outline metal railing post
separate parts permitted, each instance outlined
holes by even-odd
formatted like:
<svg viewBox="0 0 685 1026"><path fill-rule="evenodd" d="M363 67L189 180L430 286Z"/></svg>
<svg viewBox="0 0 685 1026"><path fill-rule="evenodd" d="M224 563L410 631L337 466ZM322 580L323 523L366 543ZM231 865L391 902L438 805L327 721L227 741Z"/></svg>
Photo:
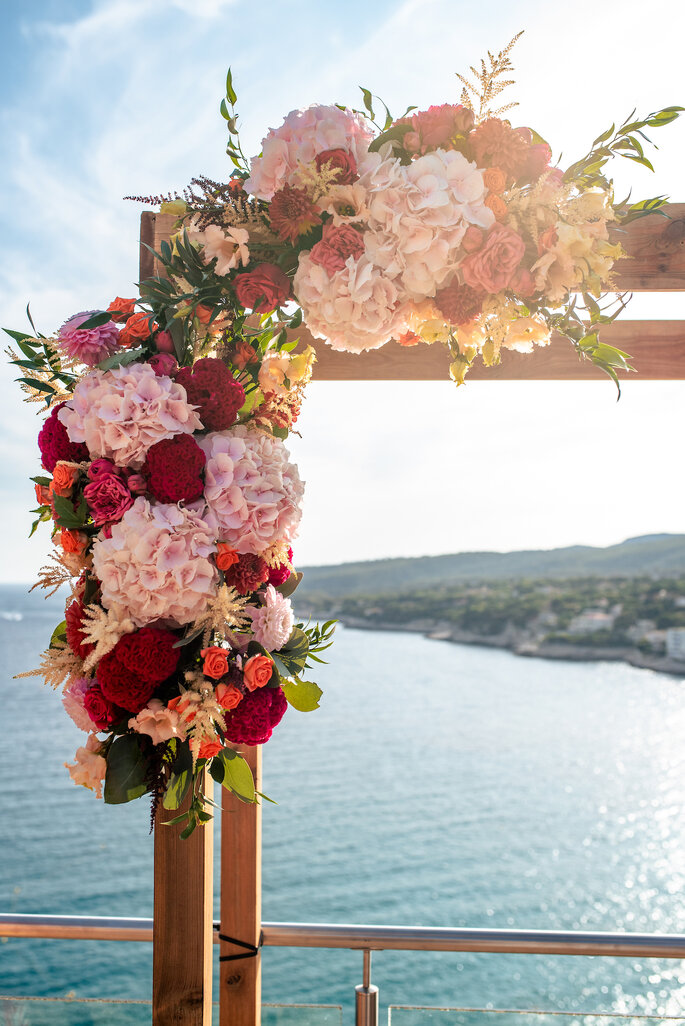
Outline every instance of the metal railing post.
<svg viewBox="0 0 685 1026"><path fill-rule="evenodd" d="M368 948L363 953L363 982L355 988L356 1002L356 1011L355 1026L378 1026L379 988L371 983L371 952Z"/></svg>

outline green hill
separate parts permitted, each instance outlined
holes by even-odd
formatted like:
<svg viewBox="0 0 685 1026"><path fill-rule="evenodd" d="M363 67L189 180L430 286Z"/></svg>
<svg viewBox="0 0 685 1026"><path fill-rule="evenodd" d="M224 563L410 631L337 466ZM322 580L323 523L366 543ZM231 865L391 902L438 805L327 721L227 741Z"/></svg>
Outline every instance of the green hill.
<svg viewBox="0 0 685 1026"><path fill-rule="evenodd" d="M305 568L303 580L297 593L299 603L348 595L376 594L457 583L522 578L552 578L638 576L673 577L685 574L685 535L659 534L637 537L609 547L575 546L557 549L505 552L470 552L439 556L390 559Z"/></svg>

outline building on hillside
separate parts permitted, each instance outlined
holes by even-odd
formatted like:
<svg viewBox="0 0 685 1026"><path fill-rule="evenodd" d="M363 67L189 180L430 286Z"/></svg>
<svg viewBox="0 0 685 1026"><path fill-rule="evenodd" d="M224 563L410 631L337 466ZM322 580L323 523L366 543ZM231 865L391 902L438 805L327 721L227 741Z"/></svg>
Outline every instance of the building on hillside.
<svg viewBox="0 0 685 1026"><path fill-rule="evenodd" d="M615 616L600 609L590 609L584 611L572 619L568 627L568 634L581 635L596 632L602 630L611 630L613 627Z"/></svg>
<svg viewBox="0 0 685 1026"><path fill-rule="evenodd" d="M685 662L685 627L667 628L666 635L666 653L669 658Z"/></svg>

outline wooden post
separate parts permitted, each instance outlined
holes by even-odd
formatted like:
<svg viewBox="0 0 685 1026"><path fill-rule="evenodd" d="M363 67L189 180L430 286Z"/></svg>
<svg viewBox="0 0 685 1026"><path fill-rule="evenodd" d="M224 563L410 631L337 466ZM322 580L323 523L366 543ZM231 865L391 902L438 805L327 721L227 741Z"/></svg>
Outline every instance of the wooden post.
<svg viewBox="0 0 685 1026"><path fill-rule="evenodd" d="M213 826L197 827L189 839L181 840L179 835L183 825L164 826L165 822L176 817L180 811L168 812L160 807L155 824L154 855L153 986L152 1017L153 1026L212 1026L213 864ZM204 793L211 794L212 780L207 776ZM190 799L186 799L182 808L187 808Z"/></svg>
<svg viewBox="0 0 685 1026"><path fill-rule="evenodd" d="M261 805L244 804L223 789L221 844L221 935L259 948L261 928ZM220 1026L261 1026L261 958L258 954L220 963ZM254 773L256 790L261 791L261 775L262 759L261 746L246 746L240 750ZM248 949L227 941L221 941L220 955L249 955Z"/></svg>

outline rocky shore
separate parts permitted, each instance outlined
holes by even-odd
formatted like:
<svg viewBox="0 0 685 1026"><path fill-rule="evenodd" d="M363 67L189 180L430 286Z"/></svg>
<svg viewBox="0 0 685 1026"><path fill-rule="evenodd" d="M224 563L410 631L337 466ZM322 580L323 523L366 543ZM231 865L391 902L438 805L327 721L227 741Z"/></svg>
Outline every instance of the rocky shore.
<svg viewBox="0 0 685 1026"><path fill-rule="evenodd" d="M645 653L636 648L578 645L532 640L523 632L511 628L498 635L485 636L457 629L445 622L436 624L425 620L416 620L409 623L399 624L346 616L338 616L339 621L351 628L368 630L398 631L419 633L431 639L455 643L504 649L523 657L552 659L570 661L615 661L680 677L685 679L685 663L661 655ZM317 610L313 615L320 617L326 615Z"/></svg>

